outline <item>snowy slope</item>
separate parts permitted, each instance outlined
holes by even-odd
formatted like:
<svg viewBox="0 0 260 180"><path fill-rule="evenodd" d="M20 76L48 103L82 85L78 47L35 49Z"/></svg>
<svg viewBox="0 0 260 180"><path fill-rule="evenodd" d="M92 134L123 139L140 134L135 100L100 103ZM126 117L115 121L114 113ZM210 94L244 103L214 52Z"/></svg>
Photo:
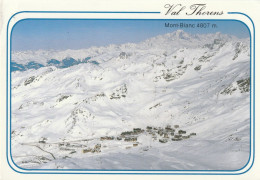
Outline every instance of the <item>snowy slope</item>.
<svg viewBox="0 0 260 180"><path fill-rule="evenodd" d="M249 139L250 121L249 117L250 87L250 58L249 39L240 39L219 33L213 34L192 35L180 30L167 34L158 36L136 44L111 45L106 47L95 47L83 50L19 52L13 52L12 61L24 65L29 62L41 63L43 67L12 72L12 153L14 161L23 168L41 168L54 169L58 168L81 169L206 169L238 169L245 165L249 156ZM46 63L52 59L60 61L67 58L72 58L80 62L88 57L97 63L81 63L62 68L55 66L50 66ZM129 141L121 133L133 131L133 128L141 128L140 132L130 136L138 139ZM177 140L174 135L179 135L178 130L186 130L185 134Z"/></svg>

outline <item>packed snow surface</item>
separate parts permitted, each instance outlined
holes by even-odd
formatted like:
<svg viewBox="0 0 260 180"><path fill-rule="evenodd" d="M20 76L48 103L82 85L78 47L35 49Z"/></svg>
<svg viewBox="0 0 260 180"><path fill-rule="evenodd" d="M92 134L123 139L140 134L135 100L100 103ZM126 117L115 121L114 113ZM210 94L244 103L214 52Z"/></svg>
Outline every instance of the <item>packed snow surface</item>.
<svg viewBox="0 0 260 180"><path fill-rule="evenodd" d="M18 70L12 72L11 97L12 101L11 138L12 157L15 163L20 167L28 169L93 169L166 170L234 170L242 168L248 162L250 151L250 57L249 39L241 39L219 33L194 35L179 30L168 34L158 36L136 44L111 45L106 47L94 47L87 49L59 51L34 51L12 52L12 62L23 65L32 62L43 64L39 68ZM70 57L79 62L87 58L91 60L62 68L46 63L52 59L59 61Z"/></svg>

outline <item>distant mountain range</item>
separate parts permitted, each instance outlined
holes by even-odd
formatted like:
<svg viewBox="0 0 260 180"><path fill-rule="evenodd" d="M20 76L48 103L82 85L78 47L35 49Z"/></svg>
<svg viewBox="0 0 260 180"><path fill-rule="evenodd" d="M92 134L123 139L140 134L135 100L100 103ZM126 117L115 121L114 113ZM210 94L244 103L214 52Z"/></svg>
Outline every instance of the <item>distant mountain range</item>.
<svg viewBox="0 0 260 180"><path fill-rule="evenodd" d="M115 52L119 56L120 53L125 52L129 54L133 53L132 51L137 52L136 53L148 50L158 52L162 51L169 54L182 47L189 48L197 48L207 46L215 46L220 43L239 40L236 37L219 33L211 34L198 34L194 35L186 33L182 30L177 30L175 32L157 36L144 41L137 44L129 43L121 45L111 45L104 47L92 47L87 49L71 50L71 49L63 51L53 50L23 51L16 51L12 53L11 71L24 71L30 69L36 69L47 66L55 66L59 68L65 68L82 63L90 63L99 64L100 61L108 60L116 55ZM245 39L239 39L244 43L249 43L249 38ZM107 57L102 56L106 53Z"/></svg>

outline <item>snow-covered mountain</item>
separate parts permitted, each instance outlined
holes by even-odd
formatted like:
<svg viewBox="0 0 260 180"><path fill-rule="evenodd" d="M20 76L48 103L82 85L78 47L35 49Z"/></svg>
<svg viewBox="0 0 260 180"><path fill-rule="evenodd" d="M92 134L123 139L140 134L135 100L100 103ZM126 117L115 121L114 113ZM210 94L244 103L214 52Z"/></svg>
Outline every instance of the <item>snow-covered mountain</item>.
<svg viewBox="0 0 260 180"><path fill-rule="evenodd" d="M220 33L212 34L201 34L193 35L179 30L174 32L151 38L136 44L111 45L104 47L94 47L87 49L59 51L28 51L12 53L12 153L14 161L23 168L72 169L203 169L238 169L245 165L249 156L249 144L250 118L249 114L250 94L250 56L249 39L241 39Z"/></svg>

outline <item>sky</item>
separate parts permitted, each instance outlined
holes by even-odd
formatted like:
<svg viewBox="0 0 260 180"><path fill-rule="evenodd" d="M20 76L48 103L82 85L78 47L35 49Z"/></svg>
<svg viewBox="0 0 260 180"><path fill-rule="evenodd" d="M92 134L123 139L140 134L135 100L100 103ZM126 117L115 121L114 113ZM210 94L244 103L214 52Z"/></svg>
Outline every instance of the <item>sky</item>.
<svg viewBox="0 0 260 180"><path fill-rule="evenodd" d="M52 49L56 50L75 49L79 49L88 48L92 46L105 46L111 44L136 43L161 34L165 34L171 32L181 29L188 33L195 34L213 33L220 32L222 33L236 36L240 38L245 38L249 37L249 32L246 26L242 23L238 21L224 20L226 21L211 21L201 20L197 21L179 20L96 20L89 20L85 19L77 20L40 19L27 19L18 22L13 28L11 39L12 46L12 50L16 51L33 50L37 50L41 49L48 50ZM210 23L209 28L173 28L165 27L165 23L177 24L182 23L190 24L205 23Z"/></svg>

